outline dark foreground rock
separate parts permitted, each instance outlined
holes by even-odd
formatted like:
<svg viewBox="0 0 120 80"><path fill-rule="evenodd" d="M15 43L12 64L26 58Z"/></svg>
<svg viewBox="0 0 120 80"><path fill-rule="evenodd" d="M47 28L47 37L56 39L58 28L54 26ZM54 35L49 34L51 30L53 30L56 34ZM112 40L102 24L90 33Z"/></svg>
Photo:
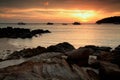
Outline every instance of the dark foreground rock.
<svg viewBox="0 0 120 80"><path fill-rule="evenodd" d="M30 60L18 65L8 67L1 69L0 70L0 80L99 80L98 74L92 70L83 68L81 67L76 66L78 65L70 65L74 68L70 68L68 64L64 58L61 57L64 56L62 53L45 53L38 56L34 56L36 57L30 59ZM94 74L95 76L95 77L93 76Z"/></svg>
<svg viewBox="0 0 120 80"><path fill-rule="evenodd" d="M100 62L100 66L99 73L101 80L120 80L120 70L119 66L111 63L105 62Z"/></svg>
<svg viewBox="0 0 120 80"><path fill-rule="evenodd" d="M29 48L18 51L16 51L11 54L7 57L7 60L14 59L20 59L21 57L24 58L28 58L34 56L35 56L42 53L46 51L46 48L38 46L39 47L31 49Z"/></svg>
<svg viewBox="0 0 120 80"><path fill-rule="evenodd" d="M38 33L39 35L45 33L50 33L50 31L46 30L39 29L30 31L30 29L18 28L6 27L8 28L0 28L0 38L32 38L32 37L37 35Z"/></svg>
<svg viewBox="0 0 120 80"><path fill-rule="evenodd" d="M76 49L70 44L66 42L52 46L48 47L49 48L39 47L31 49L25 49L14 53L8 56L8 59L12 59L13 60L8 60L0 62L0 71L0 80L120 80L120 69L119 64L120 56L120 46L116 47L112 52L110 47L102 47L91 45L90 45ZM15 63L10 63L15 61L13 59L17 59L21 60L21 56L22 57L25 59L17 63L16 60ZM9 63L8 65L4 65L4 62L7 63L5 62Z"/></svg>
<svg viewBox="0 0 120 80"><path fill-rule="evenodd" d="M56 45L54 45L47 47L47 52L62 52L63 53L74 50L75 49L74 46L73 46L67 42L63 42L65 43L60 43Z"/></svg>
<svg viewBox="0 0 120 80"><path fill-rule="evenodd" d="M90 54L91 56L94 52L92 49L88 48L81 48L74 50L70 52L65 53L69 56L68 57L67 59L68 63L72 64L76 64L80 66L88 66L88 59Z"/></svg>
<svg viewBox="0 0 120 80"><path fill-rule="evenodd" d="M112 51L113 55L113 58L112 63L116 64L120 66L120 45L118 46Z"/></svg>
<svg viewBox="0 0 120 80"><path fill-rule="evenodd" d="M16 59L20 59L21 57L24 58L29 58L33 56L35 56L39 54L41 54L47 52L62 52L63 53L74 50L75 48L70 44L66 42L62 42L64 43L60 43L56 45L52 46L50 46L47 48L39 46L36 48L31 48L33 49L29 48L18 51L13 52L12 54L8 55L7 60Z"/></svg>

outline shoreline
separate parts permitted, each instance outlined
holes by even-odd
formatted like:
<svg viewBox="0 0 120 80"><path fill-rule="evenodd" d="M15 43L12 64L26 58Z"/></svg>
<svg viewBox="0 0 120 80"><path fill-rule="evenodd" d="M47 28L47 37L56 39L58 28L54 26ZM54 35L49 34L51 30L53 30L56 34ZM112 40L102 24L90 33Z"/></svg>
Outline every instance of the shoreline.
<svg viewBox="0 0 120 80"><path fill-rule="evenodd" d="M94 80L117 80L119 80L120 79L119 75L120 71L120 67L119 69L120 63L119 64L120 58L120 45L118 46L113 50L110 50L113 48L109 47L102 47L91 45L87 45L83 47L80 47L76 49L75 48L74 46L67 42L63 42L55 45L52 45L46 48L44 47L39 46L36 48L29 48L18 51L13 52L12 54L8 55L6 59L0 62L0 79L9 77L11 79L12 77L12 80L20 79L21 80L32 79L36 80L37 79L41 79L45 80L50 79L60 80L58 79L67 80L81 80L79 79L86 80L87 77L87 80L91 79ZM6 79L4 80L8 80L10 79Z"/></svg>

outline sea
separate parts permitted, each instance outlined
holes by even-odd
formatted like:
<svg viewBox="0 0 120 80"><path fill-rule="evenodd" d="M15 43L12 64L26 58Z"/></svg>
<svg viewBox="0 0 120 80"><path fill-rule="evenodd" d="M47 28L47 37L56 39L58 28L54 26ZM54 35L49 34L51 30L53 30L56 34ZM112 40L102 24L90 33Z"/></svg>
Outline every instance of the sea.
<svg viewBox="0 0 120 80"><path fill-rule="evenodd" d="M22 28L27 28L31 30L40 29L48 30L52 32L51 33L43 34L39 36L31 38L30 40L29 38L23 39L19 38L15 39L7 38L0 38L0 54L8 52L8 53L13 51L20 50L26 48L34 48L38 46L47 47L51 45L55 45L59 43L66 42L68 42L73 45L76 49L80 47L82 47L86 45L106 46L108 46L114 48L120 45L120 25L110 24L99 24L101 25L95 24L88 24L74 25L70 24L64 25L60 23L57 23L53 25L47 25L44 23L30 23L25 25L21 25L10 23L1 23L0 26L0 28L5 28L9 26L9 27Z"/></svg>

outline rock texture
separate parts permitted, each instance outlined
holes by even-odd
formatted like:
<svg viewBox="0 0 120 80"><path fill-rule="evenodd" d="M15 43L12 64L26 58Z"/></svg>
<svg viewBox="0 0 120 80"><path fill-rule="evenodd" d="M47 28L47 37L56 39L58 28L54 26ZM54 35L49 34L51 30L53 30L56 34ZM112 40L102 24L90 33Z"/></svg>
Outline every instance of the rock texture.
<svg viewBox="0 0 120 80"><path fill-rule="evenodd" d="M64 43L60 43L56 45L54 45L47 47L47 52L62 52L63 53L74 50L75 49L74 46L73 46L67 42L62 42Z"/></svg>
<svg viewBox="0 0 120 80"><path fill-rule="evenodd" d="M0 69L0 80L99 80L97 79L91 79L94 78L90 76L91 72L87 73L84 69L79 67L76 65L72 65L73 68L70 68L69 65L63 57L62 59L63 54L61 53L45 53L43 54L42 54L33 58L32 58L29 60L21 64L8 67ZM88 79L85 77L86 75L88 78ZM41 57L43 58L41 60L40 56ZM97 75L93 70L92 72L95 73ZM38 57L40 58L36 58L37 57Z"/></svg>
<svg viewBox="0 0 120 80"><path fill-rule="evenodd" d="M101 47L92 45L88 45L84 47L79 47L81 48L76 49L70 44L66 42L52 46L48 47L49 48L39 47L31 49L25 49L14 53L8 56L8 59L5 61L0 62L0 80L120 80L120 56L120 46L117 47L113 50L112 51L110 47ZM4 64L7 63L7 65ZM10 59L12 60L7 60Z"/></svg>
<svg viewBox="0 0 120 80"><path fill-rule="evenodd" d="M120 69L118 65L106 62L100 62L100 66L99 73L101 79L104 80L120 80Z"/></svg>

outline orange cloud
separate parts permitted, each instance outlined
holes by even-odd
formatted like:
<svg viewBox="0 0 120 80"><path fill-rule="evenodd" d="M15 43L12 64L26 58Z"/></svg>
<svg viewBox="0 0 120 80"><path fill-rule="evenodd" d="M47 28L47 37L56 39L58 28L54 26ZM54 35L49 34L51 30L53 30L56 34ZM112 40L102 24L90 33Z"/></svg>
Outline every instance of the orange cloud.
<svg viewBox="0 0 120 80"><path fill-rule="evenodd" d="M67 22L80 21L82 23L86 22L91 23L92 21L92 23L102 18L110 16L114 16L116 14L120 14L120 12L108 13L104 11L88 10L71 9L67 10L69 9L54 9L50 8L52 9L36 8L30 8L28 9L3 9L2 13L0 13L0 18L9 19L19 19L24 21L25 20L29 22L31 21L31 22L35 21L34 22L44 21L45 22L51 21L56 22Z"/></svg>
<svg viewBox="0 0 120 80"><path fill-rule="evenodd" d="M44 2L44 5L47 6L49 5L49 2Z"/></svg>

